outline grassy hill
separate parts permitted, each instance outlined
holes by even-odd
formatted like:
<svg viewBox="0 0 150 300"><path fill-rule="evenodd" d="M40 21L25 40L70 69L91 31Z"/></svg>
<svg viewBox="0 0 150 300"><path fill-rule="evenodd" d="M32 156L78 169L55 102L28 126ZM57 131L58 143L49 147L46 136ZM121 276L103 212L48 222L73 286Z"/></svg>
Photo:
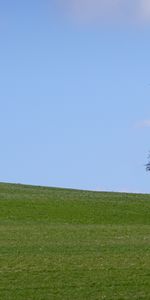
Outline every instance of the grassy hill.
<svg viewBox="0 0 150 300"><path fill-rule="evenodd" d="M2 184L1 182L0 187L0 300L48 300L52 299L69 300L91 299L96 300L104 299L113 300L150 299L150 195L93 192L61 189L20 185Z"/></svg>

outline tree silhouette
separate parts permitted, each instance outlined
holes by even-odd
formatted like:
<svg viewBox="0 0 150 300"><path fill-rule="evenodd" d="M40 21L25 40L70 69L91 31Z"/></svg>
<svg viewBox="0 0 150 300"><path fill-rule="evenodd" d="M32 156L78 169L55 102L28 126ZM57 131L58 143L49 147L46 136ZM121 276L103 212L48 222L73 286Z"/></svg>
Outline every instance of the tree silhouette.
<svg viewBox="0 0 150 300"><path fill-rule="evenodd" d="M150 154L149 152L148 159L148 163L144 166L146 166L146 171L150 171Z"/></svg>

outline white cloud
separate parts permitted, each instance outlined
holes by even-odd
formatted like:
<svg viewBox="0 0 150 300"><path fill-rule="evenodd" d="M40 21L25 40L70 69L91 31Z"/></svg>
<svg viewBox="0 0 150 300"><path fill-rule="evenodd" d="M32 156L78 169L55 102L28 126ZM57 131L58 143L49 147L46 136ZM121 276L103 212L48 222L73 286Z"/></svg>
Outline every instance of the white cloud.
<svg viewBox="0 0 150 300"><path fill-rule="evenodd" d="M65 13L66 13L73 19L77 22L85 23L102 22L116 22L133 23L142 22L140 23L150 22L150 0L57 0L63 9Z"/></svg>
<svg viewBox="0 0 150 300"><path fill-rule="evenodd" d="M142 18L145 22L146 21L150 22L150 0L140 0L139 7L139 15L141 15L141 20Z"/></svg>
<svg viewBox="0 0 150 300"><path fill-rule="evenodd" d="M144 120L140 122L139 122L136 124L136 128L145 128L150 127L150 120Z"/></svg>

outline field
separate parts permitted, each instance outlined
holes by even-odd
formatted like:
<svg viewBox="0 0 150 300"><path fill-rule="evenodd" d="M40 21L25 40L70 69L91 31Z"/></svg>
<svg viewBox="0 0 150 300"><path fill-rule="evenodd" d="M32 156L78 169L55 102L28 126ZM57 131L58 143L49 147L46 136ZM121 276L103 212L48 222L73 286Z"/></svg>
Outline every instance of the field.
<svg viewBox="0 0 150 300"><path fill-rule="evenodd" d="M86 299L99 300L103 299L112 300L135 300L150 299L150 196L146 195L94 192L17 185L6 184L0 183L0 299L5 300L75 300Z"/></svg>

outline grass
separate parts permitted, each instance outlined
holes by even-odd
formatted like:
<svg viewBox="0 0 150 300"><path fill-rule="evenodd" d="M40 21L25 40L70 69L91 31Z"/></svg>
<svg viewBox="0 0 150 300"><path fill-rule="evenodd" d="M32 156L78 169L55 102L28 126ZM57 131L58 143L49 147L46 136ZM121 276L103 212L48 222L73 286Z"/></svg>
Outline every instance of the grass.
<svg viewBox="0 0 150 300"><path fill-rule="evenodd" d="M113 300L150 299L150 195L111 193L104 193L50 188L5 184L0 183L0 300L59 300L90 299L97 300L104 299Z"/></svg>

